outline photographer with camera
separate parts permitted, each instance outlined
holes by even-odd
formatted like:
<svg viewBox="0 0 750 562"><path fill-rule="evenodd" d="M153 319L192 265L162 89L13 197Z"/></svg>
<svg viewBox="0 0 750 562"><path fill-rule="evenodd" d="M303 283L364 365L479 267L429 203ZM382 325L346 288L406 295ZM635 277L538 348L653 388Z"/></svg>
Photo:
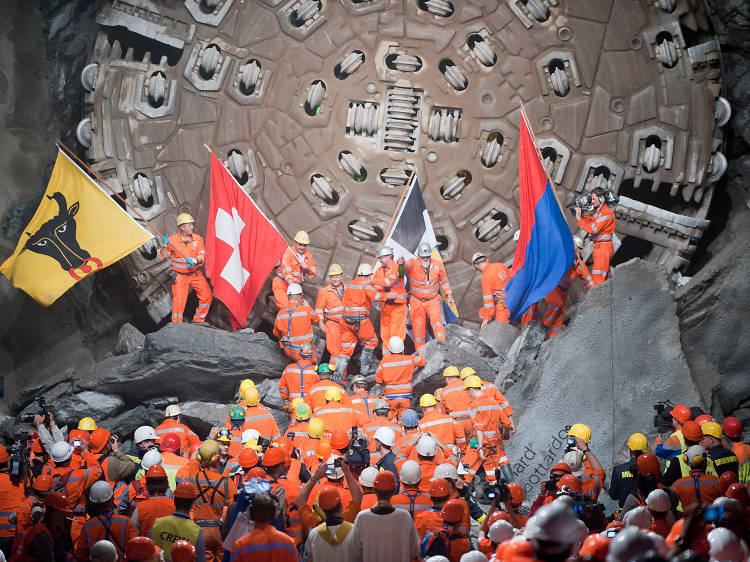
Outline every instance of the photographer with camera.
<svg viewBox="0 0 750 562"><path fill-rule="evenodd" d="M569 464L573 475L581 480L582 493L594 500L598 499L606 478L606 474L600 462L589 447L591 436L591 431L589 427L583 424L577 423L570 427L568 434L568 445L563 461Z"/></svg>
<svg viewBox="0 0 750 562"><path fill-rule="evenodd" d="M540 482L540 492L532 504L530 511L530 516L532 516L543 504L548 503L547 498L556 498L558 494L558 488L557 483L564 475L572 473L570 466L563 462L559 462L550 469L549 480Z"/></svg>
<svg viewBox="0 0 750 562"><path fill-rule="evenodd" d="M296 498L296 502L304 530L306 531L319 525L323 520L323 514L328 508L324 505L330 505L331 487L338 492L340 502L343 507L342 518L352 524L360 510L362 499L362 492L348 465L341 458L320 463L309 480L302 488ZM341 478L336 480L337 472L341 472ZM346 488L343 483L342 479L346 479Z"/></svg>
<svg viewBox="0 0 750 562"><path fill-rule="evenodd" d="M605 202L607 194L604 188L598 187L591 191L590 195L593 212L590 216L582 216L582 206L575 205L574 210L578 226L590 234L594 244L593 255L593 265L591 271L592 280L594 285L602 284L608 277L611 259L614 253L613 242L613 236L615 229L615 217L613 212Z"/></svg>
<svg viewBox="0 0 750 562"><path fill-rule="evenodd" d="M0 445L0 550L5 554L6 558L10 558L13 544L13 539L15 532L15 524L11 522L11 515L15 516L15 513L25 501L24 484L22 479L17 480L11 477L9 473L9 462L11 458L9 453L6 448Z"/></svg>

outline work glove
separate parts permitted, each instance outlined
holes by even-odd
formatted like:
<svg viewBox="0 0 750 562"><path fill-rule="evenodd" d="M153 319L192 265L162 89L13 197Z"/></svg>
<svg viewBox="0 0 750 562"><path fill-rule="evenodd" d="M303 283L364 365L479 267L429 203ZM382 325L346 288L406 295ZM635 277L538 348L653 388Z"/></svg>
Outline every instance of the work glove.
<svg viewBox="0 0 750 562"><path fill-rule="evenodd" d="M161 239L164 244L169 244L169 237L165 235L162 239Z"/></svg>
<svg viewBox="0 0 750 562"><path fill-rule="evenodd" d="M189 257L187 259L187 263L192 266L193 266L197 265L197 261L195 258Z"/></svg>

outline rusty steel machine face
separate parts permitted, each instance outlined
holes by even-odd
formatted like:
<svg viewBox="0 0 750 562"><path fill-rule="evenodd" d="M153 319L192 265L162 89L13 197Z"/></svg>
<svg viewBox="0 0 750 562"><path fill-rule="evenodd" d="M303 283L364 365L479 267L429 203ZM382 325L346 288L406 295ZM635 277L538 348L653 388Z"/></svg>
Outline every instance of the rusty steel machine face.
<svg viewBox="0 0 750 562"><path fill-rule="evenodd" d="M714 185L726 168L720 128L729 118L730 107L721 97L720 53L701 0L678 0L116 0L99 14L100 33L81 78L85 88L84 117L77 131L94 169L165 233L173 232L176 214L187 211L197 217L197 232L205 233L209 199L209 156L204 143L214 150L242 186L289 239L299 228L310 231L311 250L322 273L335 261L351 276L360 261L371 261L412 171L416 169L462 317L473 322L481 302L477 274L471 266L471 254L480 250L493 260L512 261L519 216L517 161L519 106L525 104L547 169L563 204L598 185L619 193L617 237L634 237L651 245L646 257L674 271L685 269L705 228ZM156 239L125 260L132 286L155 322L169 315L171 297L166 262L158 258ZM322 274L305 288L309 297L326 281ZM260 315L270 299L260 296Z"/></svg>

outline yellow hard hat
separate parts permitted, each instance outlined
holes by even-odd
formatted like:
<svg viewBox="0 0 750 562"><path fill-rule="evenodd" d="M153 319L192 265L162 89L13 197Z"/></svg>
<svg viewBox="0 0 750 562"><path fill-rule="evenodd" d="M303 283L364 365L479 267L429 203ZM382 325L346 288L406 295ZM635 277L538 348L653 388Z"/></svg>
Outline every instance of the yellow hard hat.
<svg viewBox="0 0 750 562"><path fill-rule="evenodd" d="M343 270L342 266L336 263L334 263L329 267L328 274L330 276L343 274Z"/></svg>
<svg viewBox="0 0 750 562"><path fill-rule="evenodd" d="M301 230L296 233L294 237L294 241L300 244L304 244L306 245L310 244L310 241L309 236L307 232Z"/></svg>
<svg viewBox="0 0 750 562"><path fill-rule="evenodd" d="M458 370L457 367L451 365L451 366L446 367L443 372L443 378L454 377L459 377L460 375Z"/></svg>
<svg viewBox="0 0 750 562"><path fill-rule="evenodd" d="M441 400L441 394L442 390L441 388L437 388L433 393L434 398L435 396L436 401L440 402Z"/></svg>
<svg viewBox="0 0 750 562"><path fill-rule="evenodd" d="M715 437L717 439L721 439L723 434L721 426L717 423L712 421L704 423L701 427L701 430L704 435Z"/></svg>
<svg viewBox="0 0 750 562"><path fill-rule="evenodd" d="M300 397L296 397L292 399L290 404L291 406L292 411L300 404L304 403L304 400Z"/></svg>
<svg viewBox="0 0 750 562"><path fill-rule="evenodd" d="M581 439L588 444L590 440L591 436L591 431L589 427L583 424L578 423L571 426L568 435L572 437L577 437Z"/></svg>
<svg viewBox="0 0 750 562"><path fill-rule="evenodd" d="M205 440L200 446L198 450L197 457L200 463L205 464L210 464L214 462L219 453L220 449L219 443L214 440Z"/></svg>
<svg viewBox="0 0 750 562"><path fill-rule="evenodd" d="M251 440L250 440L244 444L243 448L248 448L252 449L257 452L262 452L262 447L258 444L257 439L253 439Z"/></svg>
<svg viewBox="0 0 750 562"><path fill-rule="evenodd" d="M324 397L326 401L340 401L342 397L340 390L336 388L330 388L326 390Z"/></svg>
<svg viewBox="0 0 750 562"><path fill-rule="evenodd" d="M319 438L323 436L324 432L324 422L319 418L311 418L308 424L308 433L309 437L314 438Z"/></svg>
<svg viewBox="0 0 750 562"><path fill-rule="evenodd" d="M437 402L433 394L426 393L421 396L419 402L420 407L427 407L436 406Z"/></svg>
<svg viewBox="0 0 750 562"><path fill-rule="evenodd" d="M641 433L632 433L627 441L627 445L631 451L648 451L648 444L647 437Z"/></svg>
<svg viewBox="0 0 750 562"><path fill-rule="evenodd" d="M294 415L297 420L300 421L308 420L311 416L311 407L303 402L303 403L297 405L294 409Z"/></svg>
<svg viewBox="0 0 750 562"><path fill-rule="evenodd" d="M94 419L90 417L84 417L79 421L78 426L78 430L92 431L98 428Z"/></svg>
<svg viewBox="0 0 750 562"><path fill-rule="evenodd" d="M180 213L176 219L176 223L178 227L184 224L190 223L194 223L195 221L193 217L188 213Z"/></svg>
<svg viewBox="0 0 750 562"><path fill-rule="evenodd" d="M255 386L254 382L250 379L245 379L243 380L242 380L239 387L239 391L240 395L243 395L244 391L248 388L252 387L256 387Z"/></svg>
<svg viewBox="0 0 750 562"><path fill-rule="evenodd" d="M469 376L472 375L476 374L476 371L471 367L465 367L460 371L460 375L461 380L463 380Z"/></svg>
<svg viewBox="0 0 750 562"><path fill-rule="evenodd" d="M475 375L471 375L466 378L463 382L464 389L474 388L477 389L482 389L482 382L479 377Z"/></svg>
<svg viewBox="0 0 750 562"><path fill-rule="evenodd" d="M259 393L256 387L248 387L242 394L243 399L248 406L255 406L259 403L260 399Z"/></svg>

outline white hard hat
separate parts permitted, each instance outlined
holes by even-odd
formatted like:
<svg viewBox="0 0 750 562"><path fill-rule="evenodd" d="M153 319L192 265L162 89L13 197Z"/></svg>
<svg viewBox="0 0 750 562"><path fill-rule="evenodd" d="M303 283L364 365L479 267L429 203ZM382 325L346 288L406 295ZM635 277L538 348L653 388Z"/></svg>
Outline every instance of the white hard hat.
<svg viewBox="0 0 750 562"><path fill-rule="evenodd" d="M137 444L145 440L157 440L157 436L153 427L149 426L140 426L135 430L134 435L134 442Z"/></svg>
<svg viewBox="0 0 750 562"><path fill-rule="evenodd" d="M486 260L486 256L480 252L477 252L473 254L472 259L472 264L473 264L480 260Z"/></svg>
<svg viewBox="0 0 750 562"><path fill-rule="evenodd" d="M373 466L369 466L364 469L360 475L358 480L360 485L368 487L373 487L375 478L378 474L379 470Z"/></svg>
<svg viewBox="0 0 750 562"><path fill-rule="evenodd" d="M160 465L163 463L163 458L161 454L158 450L154 449L149 449L144 455L141 461L141 466L144 470L148 470L151 466Z"/></svg>
<svg viewBox="0 0 750 562"><path fill-rule="evenodd" d="M388 402L382 399L379 399L374 402L373 407L373 411L385 410L389 410L390 408Z"/></svg>
<svg viewBox="0 0 750 562"><path fill-rule="evenodd" d="M708 533L707 538L710 547L709 552L710 562L741 562L747 558L747 554L739 538L730 530L726 528L720 527L712 530Z"/></svg>
<svg viewBox="0 0 750 562"><path fill-rule="evenodd" d="M424 559L424 562L450 562L448 558L442 555L435 555Z"/></svg>
<svg viewBox="0 0 750 562"><path fill-rule="evenodd" d="M457 469L453 464L447 463L442 463L436 467L433 476L433 480L439 478L457 480L459 476Z"/></svg>
<svg viewBox="0 0 750 562"><path fill-rule="evenodd" d="M50 455L53 461L59 463L67 461L71 456L73 452L74 448L68 443L64 441L56 441L52 446L50 451Z"/></svg>
<svg viewBox="0 0 750 562"><path fill-rule="evenodd" d="M241 443L244 444L250 441L259 439L261 435L257 430L253 429L246 429L241 435Z"/></svg>
<svg viewBox="0 0 750 562"><path fill-rule="evenodd" d="M415 485L419 483L421 479L421 468L418 462L413 460L407 460L402 464L399 474L401 482L407 485Z"/></svg>
<svg viewBox="0 0 750 562"><path fill-rule="evenodd" d="M538 543L544 543L545 554L550 555L561 554L577 541L579 534L577 519L572 509L564 502L553 501L549 504L540 507L528 521L524 529L524 536L531 541L536 551Z"/></svg>
<svg viewBox="0 0 750 562"><path fill-rule="evenodd" d="M118 553L116 548L113 543L107 540L99 540L92 546L90 554L90 562L116 562L118 559Z"/></svg>
<svg viewBox="0 0 750 562"><path fill-rule="evenodd" d="M335 467L334 461L339 458L343 458L339 455L331 455L326 462L329 469L332 469L332 474L326 476L328 479L332 479L336 480L340 479L344 477L344 473L341 467Z"/></svg>
<svg viewBox="0 0 750 562"><path fill-rule="evenodd" d="M646 498L646 506L651 512L664 513L670 511L671 507L671 501L668 494L663 489L653 489Z"/></svg>
<svg viewBox="0 0 750 562"><path fill-rule="evenodd" d="M574 236L573 238L574 244L576 247L581 248L584 246L584 240L582 237L578 236Z"/></svg>
<svg viewBox="0 0 750 562"><path fill-rule="evenodd" d="M417 256L421 258L426 257L431 257L432 253L432 247L428 243L424 242L418 245Z"/></svg>
<svg viewBox="0 0 750 562"><path fill-rule="evenodd" d="M686 453L688 464L693 467L702 465L705 461L706 452L705 448L699 445L693 445L687 449Z"/></svg>
<svg viewBox="0 0 750 562"><path fill-rule="evenodd" d="M490 528L488 534L488 538L493 542L498 544L510 539L514 536L514 528L508 521L502 520L498 520L493 523Z"/></svg>
<svg viewBox="0 0 750 562"><path fill-rule="evenodd" d="M101 504L107 502L113 498L113 488L108 482L101 480L94 483L89 490L89 499L92 503Z"/></svg>
<svg viewBox="0 0 750 562"><path fill-rule="evenodd" d="M391 353L398 354L402 353L404 350L404 343L399 336L391 336L388 341L388 348Z"/></svg>
<svg viewBox="0 0 750 562"><path fill-rule="evenodd" d="M626 528L621 531L611 540L608 553L606 558L606 562L629 562L634 559L639 557L651 550L657 550L658 546L649 533L643 533L638 527L632 526Z"/></svg>
<svg viewBox="0 0 750 562"><path fill-rule="evenodd" d="M365 263L363 263L358 266L356 275L359 276L367 276L372 275L372 268L369 264Z"/></svg>
<svg viewBox="0 0 750 562"><path fill-rule="evenodd" d="M393 249L389 246L382 246L382 247L378 249L377 256L378 257L389 256L393 256L394 254Z"/></svg>
<svg viewBox="0 0 750 562"><path fill-rule="evenodd" d="M427 457L432 457L436 455L437 451L437 444L435 440L428 435L422 434L416 444L417 452L419 455Z"/></svg>
<svg viewBox="0 0 750 562"><path fill-rule="evenodd" d="M463 554L458 562L487 562L487 557L479 551L473 550Z"/></svg>
<svg viewBox="0 0 750 562"><path fill-rule="evenodd" d="M581 476L585 470L583 463L583 453L576 449L568 452L564 454L562 461L568 465L571 469L573 476Z"/></svg>
<svg viewBox="0 0 750 562"><path fill-rule="evenodd" d="M296 283L290 283L287 288L287 292L286 292L288 296L294 295L298 295L302 294L302 289L300 284Z"/></svg>
<svg viewBox="0 0 750 562"><path fill-rule="evenodd" d="M179 415L181 415L181 409L179 405L177 404L171 404L166 407L165 414L168 417L173 417Z"/></svg>
<svg viewBox="0 0 750 562"><path fill-rule="evenodd" d="M395 434L393 430L389 428L385 427L381 427L377 429L374 435L374 439L379 441L383 444L387 446L392 447L395 443Z"/></svg>
<svg viewBox="0 0 750 562"><path fill-rule="evenodd" d="M653 517L647 507L643 506L639 506L628 511L623 518L623 522L626 527L634 526L644 530L650 529L653 522Z"/></svg>

